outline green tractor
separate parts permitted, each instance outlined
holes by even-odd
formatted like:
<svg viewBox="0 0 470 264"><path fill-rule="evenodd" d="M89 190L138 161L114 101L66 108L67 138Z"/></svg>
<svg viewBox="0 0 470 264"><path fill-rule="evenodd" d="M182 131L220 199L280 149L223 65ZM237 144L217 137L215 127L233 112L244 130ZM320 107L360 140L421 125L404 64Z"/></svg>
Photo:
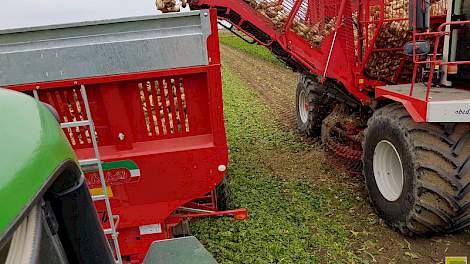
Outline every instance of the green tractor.
<svg viewBox="0 0 470 264"><path fill-rule="evenodd" d="M3 153L0 159L0 199L1 203L0 224L0 263L14 264L25 263L113 263L113 256L98 219L90 194L74 153L59 125L52 108L24 94L8 90L0 89L0 122L2 126L0 133L0 146Z"/></svg>
<svg viewBox="0 0 470 264"><path fill-rule="evenodd" d="M0 157L0 217L0 264L33 264L37 263L54 264L81 263L79 264L108 263L116 263L114 254L104 233L84 176L80 168L74 152L60 126L57 113L52 106L38 101L26 94L0 88L0 122L4 124L0 130L0 147L3 153ZM181 238L154 241L148 251L143 263L148 264L158 263L165 264L218 264L211 255L195 237L190 236Z"/></svg>

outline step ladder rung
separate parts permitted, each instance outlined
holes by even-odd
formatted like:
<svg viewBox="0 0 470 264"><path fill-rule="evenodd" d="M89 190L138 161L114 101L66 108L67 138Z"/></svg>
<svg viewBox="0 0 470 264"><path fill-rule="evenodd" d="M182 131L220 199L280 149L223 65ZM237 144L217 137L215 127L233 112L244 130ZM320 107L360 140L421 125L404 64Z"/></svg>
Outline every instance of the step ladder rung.
<svg viewBox="0 0 470 264"><path fill-rule="evenodd" d="M105 195L93 195L92 198L93 201L102 201L106 199Z"/></svg>
<svg viewBox="0 0 470 264"><path fill-rule="evenodd" d="M88 120L83 120L81 121L67 122L59 124L61 125L61 128L72 128L77 127L88 126L92 123Z"/></svg>
<svg viewBox="0 0 470 264"><path fill-rule="evenodd" d="M97 165L101 162L97 159L87 159L83 160L79 160L79 165L82 166L93 165Z"/></svg>
<svg viewBox="0 0 470 264"><path fill-rule="evenodd" d="M112 229L110 228L106 229L103 230L106 235L109 235L113 233Z"/></svg>
<svg viewBox="0 0 470 264"><path fill-rule="evenodd" d="M80 166L95 165L97 166L103 190L103 194L94 196L92 197L94 201L100 200L104 201L106 208L107 214L111 216L109 219L109 228L103 230L104 234L112 236L114 250L115 250L116 263L122 264L122 259L120 251L118 239L117 226L119 223L119 216L113 215L111 206L109 196L105 195L107 187L100 157L97 138L95 132L95 128L89 104L85 86L81 85L80 91L82 96L85 108L86 113L89 118L88 120L73 122L64 125L65 127L70 126L70 127L89 126L89 130L93 148L95 154L95 158L91 159L81 160L79 162Z"/></svg>

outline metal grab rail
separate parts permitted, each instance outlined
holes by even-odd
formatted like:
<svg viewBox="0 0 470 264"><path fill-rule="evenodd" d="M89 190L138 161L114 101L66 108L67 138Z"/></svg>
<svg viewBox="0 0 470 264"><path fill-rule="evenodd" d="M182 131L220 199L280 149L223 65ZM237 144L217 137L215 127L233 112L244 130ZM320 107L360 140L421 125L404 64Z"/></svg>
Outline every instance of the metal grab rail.
<svg viewBox="0 0 470 264"><path fill-rule="evenodd" d="M417 55L415 48L413 51L413 59L414 67L412 83L409 95L413 96L414 85L416 80L416 74L418 66L422 64L431 64L429 75L426 87L425 101L429 103L429 98L432 82L433 77L436 65L459 65L470 64L470 61L450 61L446 62L437 59L437 54L440 42L440 38L451 33L443 30L446 26L459 25L463 25L470 24L470 21L451 21L443 23L438 27L437 31L432 32L428 32L418 33L414 32L413 41L416 46L416 38L435 37L433 54L431 60L428 59L424 60L419 60L419 55Z"/></svg>

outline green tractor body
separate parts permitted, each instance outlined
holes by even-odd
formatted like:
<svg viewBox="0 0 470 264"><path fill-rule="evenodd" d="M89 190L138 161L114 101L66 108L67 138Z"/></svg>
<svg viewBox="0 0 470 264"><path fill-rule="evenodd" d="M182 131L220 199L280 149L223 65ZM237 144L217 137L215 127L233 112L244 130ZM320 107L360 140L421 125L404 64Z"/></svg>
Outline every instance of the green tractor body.
<svg viewBox="0 0 470 264"><path fill-rule="evenodd" d="M0 237L4 236L22 216L54 179L55 175L60 172L62 167L69 163L76 163L76 156L67 141L57 121L46 107L32 98L23 94L0 88L0 121L2 128L0 132L0 145L3 153L0 162L0 201L2 201L2 212L0 216Z"/></svg>
<svg viewBox="0 0 470 264"><path fill-rule="evenodd" d="M0 146L3 151L0 162L0 263L12 264L21 263L46 263L50 264L77 263L114 263L114 257L102 228L82 172L79 168L76 156L56 118L53 109L25 94L0 88L0 121L2 125L0 132ZM173 239L153 242L143 263L217 263L196 238L191 237Z"/></svg>
<svg viewBox="0 0 470 264"><path fill-rule="evenodd" d="M10 90L0 89L0 121L2 125L0 132L0 147L3 152L0 161L0 263L14 264L19 263L113 263L113 257L97 216L87 185L79 168L76 157L51 109L28 95Z"/></svg>

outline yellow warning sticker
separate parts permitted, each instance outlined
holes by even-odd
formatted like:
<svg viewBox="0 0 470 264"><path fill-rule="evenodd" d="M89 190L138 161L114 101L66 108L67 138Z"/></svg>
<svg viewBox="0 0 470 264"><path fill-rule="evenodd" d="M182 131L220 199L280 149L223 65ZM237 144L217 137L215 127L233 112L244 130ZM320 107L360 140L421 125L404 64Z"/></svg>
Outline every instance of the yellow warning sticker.
<svg viewBox="0 0 470 264"><path fill-rule="evenodd" d="M93 196L101 195L105 194L103 192L103 188L92 188L94 189L90 189L90 194ZM112 189L109 185L107 188L108 197L109 196L110 198L114 196L113 195Z"/></svg>

